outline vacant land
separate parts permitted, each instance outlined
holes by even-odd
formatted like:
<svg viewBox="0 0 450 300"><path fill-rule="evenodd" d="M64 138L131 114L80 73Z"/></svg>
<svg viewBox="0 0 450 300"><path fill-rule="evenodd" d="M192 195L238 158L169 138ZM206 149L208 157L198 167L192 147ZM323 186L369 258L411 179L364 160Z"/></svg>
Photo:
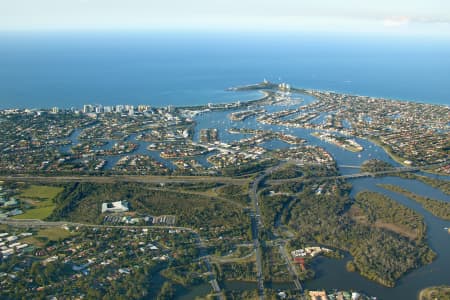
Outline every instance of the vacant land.
<svg viewBox="0 0 450 300"><path fill-rule="evenodd" d="M424 226L419 218L413 211L394 202L386 197L375 193L363 192L357 198L357 202L353 205L351 207L348 212L349 217L359 224L385 229L399 234L411 239L419 239L423 237L424 231Z"/></svg>
<svg viewBox="0 0 450 300"><path fill-rule="evenodd" d="M49 199L53 199L64 189L60 187L47 186L37 185L32 185L27 188L23 190L19 196L23 198L40 199L45 200Z"/></svg>
<svg viewBox="0 0 450 300"><path fill-rule="evenodd" d="M51 228L40 229L37 234L23 239L23 241L29 244L31 244L37 247L42 247L49 241L54 241L56 242L70 237L76 235L76 234L70 232L62 228L56 227L49 227Z"/></svg>
<svg viewBox="0 0 450 300"><path fill-rule="evenodd" d="M24 202L32 207L31 209L26 209L24 214L13 217L16 219L44 219L51 215L55 208L55 204L54 200L58 194L60 194L64 189L60 187L47 186L35 185L31 185L22 191L17 197Z"/></svg>

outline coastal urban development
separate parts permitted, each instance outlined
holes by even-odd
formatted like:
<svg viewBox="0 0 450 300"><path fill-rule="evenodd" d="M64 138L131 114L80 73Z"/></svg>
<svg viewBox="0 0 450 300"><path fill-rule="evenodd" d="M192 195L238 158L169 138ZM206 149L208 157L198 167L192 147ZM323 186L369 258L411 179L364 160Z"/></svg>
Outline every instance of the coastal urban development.
<svg viewBox="0 0 450 300"><path fill-rule="evenodd" d="M425 221L423 216L382 193L366 190L352 195L352 180L360 178L396 177L424 183L448 195L450 168L449 107L445 106L295 88L284 83L265 82L231 89L235 91L259 90L262 94L260 99L229 103L179 107L160 107L124 105L108 106L86 104L83 108L5 109L0 111L0 299L87 299L171 299L181 297L210 299L385 299L355 286L351 289L309 288L308 284L319 276L315 271L315 261L322 259L348 259L345 272L355 272L379 285L393 288L404 275L433 262L438 255L429 245ZM450 222L450 203L417 195L393 185L382 187L400 193L438 218ZM389 161L368 156L362 163L354 162L376 147L388 155ZM430 287L419 296L435 295L446 292L445 287L435 290ZM343 163L335 158L342 150L353 161ZM355 171L342 172L345 167Z"/></svg>

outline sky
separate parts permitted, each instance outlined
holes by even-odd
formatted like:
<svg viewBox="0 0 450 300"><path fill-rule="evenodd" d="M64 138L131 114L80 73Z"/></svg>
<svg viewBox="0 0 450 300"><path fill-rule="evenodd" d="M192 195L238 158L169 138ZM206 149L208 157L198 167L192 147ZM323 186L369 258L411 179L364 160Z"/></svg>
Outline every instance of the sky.
<svg viewBox="0 0 450 300"><path fill-rule="evenodd" d="M157 30L202 30L301 31L391 33L410 35L429 35L450 37L450 0L275 0L142 0L0 0L0 31L31 30L144 30L148 29Z"/></svg>

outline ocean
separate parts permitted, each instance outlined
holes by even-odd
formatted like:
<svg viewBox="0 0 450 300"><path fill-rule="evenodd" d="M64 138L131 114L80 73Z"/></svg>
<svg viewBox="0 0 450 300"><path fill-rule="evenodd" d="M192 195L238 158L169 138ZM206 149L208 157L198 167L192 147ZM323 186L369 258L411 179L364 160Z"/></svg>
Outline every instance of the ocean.
<svg viewBox="0 0 450 300"><path fill-rule="evenodd" d="M296 87L329 90L346 93L450 105L450 41L444 40L374 35L346 34L268 33L154 32L4 32L0 34L0 108L48 108L56 106L62 108L79 107L87 103L108 105L123 104L146 104L154 106L177 105L188 105L253 99L260 96L257 92L237 93L224 91L229 87L260 82L264 79L277 82L286 82Z"/></svg>

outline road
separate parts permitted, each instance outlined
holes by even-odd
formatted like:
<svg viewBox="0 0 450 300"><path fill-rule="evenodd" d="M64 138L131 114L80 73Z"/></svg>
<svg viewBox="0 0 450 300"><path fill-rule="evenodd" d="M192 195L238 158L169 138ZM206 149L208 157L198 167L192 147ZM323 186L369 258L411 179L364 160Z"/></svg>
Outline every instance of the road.
<svg viewBox="0 0 450 300"><path fill-rule="evenodd" d="M292 263L291 259L289 259L289 255L287 252L286 248L285 241L282 241L279 246L280 252L286 263L288 267L289 273L291 274L291 278L292 277L297 290L301 292L302 290L303 292L303 288L299 279L297 271L295 267Z"/></svg>
<svg viewBox="0 0 450 300"><path fill-rule="evenodd" d="M180 176L54 176L50 177L44 176L0 176L0 181L48 182L86 182L107 183L128 182L151 183L202 183L206 182L217 183L248 184L249 179L238 179L226 177ZM204 262L208 269L209 277L209 281L215 294L221 299L224 297L217 280L204 244L197 232L191 228L171 226L153 226L101 225L80 223L59 221L60 222L52 222L36 220L26 220L0 219L0 224L7 224L12 226L27 227L52 227L64 225L78 227L113 228L133 228L170 229L188 231L193 233L196 237L198 246L200 250L200 257ZM260 229L264 226L261 216L260 201L258 191L261 183L268 175L290 162L286 161L267 169L253 180L250 185L249 194L253 206L253 210L251 214L252 242L255 251L258 291L259 300L264 300L264 278L263 273L261 241L259 235ZM370 173L362 173L346 175L305 179L298 178L279 180L269 180L268 183L272 184L289 182L301 180L308 181L338 179L347 179L363 177L388 175L393 173L404 172L415 172L420 169L414 168L399 167L389 171ZM287 264L290 273L293 279L297 289L301 291L302 287L295 269L284 246L280 246L280 251Z"/></svg>
<svg viewBox="0 0 450 300"><path fill-rule="evenodd" d="M200 254L199 258L203 260L208 270L209 278L208 278L213 290L220 299L225 299L216 278L216 275L211 265L210 258L207 253L206 248L200 236L194 229L186 227L168 226L145 226L123 225L104 225L80 223L76 222L57 221L53 222L34 219L0 219L0 224L18 227L59 227L64 226L98 228L109 228L132 229L167 229L188 231L194 234Z"/></svg>
<svg viewBox="0 0 450 300"><path fill-rule="evenodd" d="M208 277L208 281L211 285L212 288L214 292L219 298L221 300L225 300L225 298L218 283L216 275L213 268L212 267L209 255L208 254L204 242L201 238L198 233L194 232L194 235L196 239L197 247L199 248L200 256L200 257L204 262L207 268L209 274Z"/></svg>
<svg viewBox="0 0 450 300"><path fill-rule="evenodd" d="M317 181L324 180L350 179L368 177L374 177L383 176L391 174L401 173L416 172L420 171L420 168L399 167L391 170L386 171L374 172L365 172L353 174L333 176L308 178L306 179L299 177L295 178L283 179L272 180L268 180L267 183L272 184L280 184L290 182L295 182L300 180L303 182Z"/></svg>
<svg viewBox="0 0 450 300"><path fill-rule="evenodd" d="M83 182L106 183L131 182L160 184L161 183L227 183L239 185L247 184L249 180L245 179L225 177L201 176L152 176L148 175L142 176L137 175L135 176L107 175L97 176L50 176L19 175L15 176L0 176L0 181L10 181L33 182L48 182L52 183L63 182Z"/></svg>
<svg viewBox="0 0 450 300"><path fill-rule="evenodd" d="M264 281L262 269L262 259L261 248L259 238L259 228L262 223L260 217L261 216L260 211L258 195L257 193L260 182L264 178L265 174L264 173L256 178L252 184L250 191L250 197L253 203L254 211L251 215L252 238L255 251L256 259L257 280L258 284L258 294L260 300L264 299Z"/></svg>
<svg viewBox="0 0 450 300"><path fill-rule="evenodd" d="M251 222L253 243L255 251L256 259L257 280L258 284L258 294L260 300L264 299L264 280L262 264L262 254L261 245L259 237L259 230L263 225L261 218L261 213L259 203L259 198L258 189L261 182L267 175L271 173L285 165L287 163L282 163L278 165L271 167L265 170L265 172L257 176L251 184L251 188L249 190L249 195L252 202L254 211L251 215Z"/></svg>
<svg viewBox="0 0 450 300"><path fill-rule="evenodd" d="M193 229L188 227L166 226L149 226L127 225L111 225L93 224L73 222L63 221L44 221L36 219L14 219L7 218L3 219L0 219L0 224L4 224L17 227L57 227L66 226L79 227L102 228L108 228L131 229L169 229L187 231L191 232L195 234L198 233Z"/></svg>

